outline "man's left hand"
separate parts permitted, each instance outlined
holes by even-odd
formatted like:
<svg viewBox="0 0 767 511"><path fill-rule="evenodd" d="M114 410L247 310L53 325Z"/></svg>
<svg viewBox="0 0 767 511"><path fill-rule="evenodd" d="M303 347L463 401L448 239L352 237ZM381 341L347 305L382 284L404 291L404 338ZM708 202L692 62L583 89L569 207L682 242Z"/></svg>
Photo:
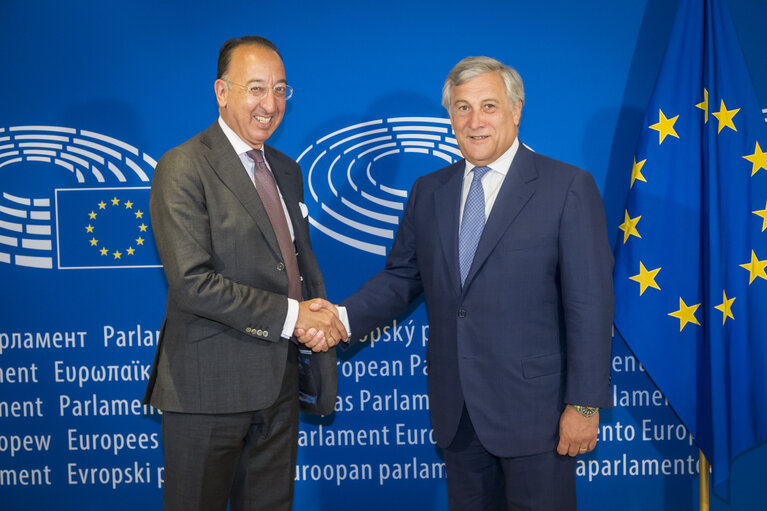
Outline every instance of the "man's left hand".
<svg viewBox="0 0 767 511"><path fill-rule="evenodd" d="M566 405L559 422L559 443L557 447L557 452L562 455L566 455L574 456L591 451L595 448L597 441L599 418L599 411L590 417L585 417L571 406Z"/></svg>

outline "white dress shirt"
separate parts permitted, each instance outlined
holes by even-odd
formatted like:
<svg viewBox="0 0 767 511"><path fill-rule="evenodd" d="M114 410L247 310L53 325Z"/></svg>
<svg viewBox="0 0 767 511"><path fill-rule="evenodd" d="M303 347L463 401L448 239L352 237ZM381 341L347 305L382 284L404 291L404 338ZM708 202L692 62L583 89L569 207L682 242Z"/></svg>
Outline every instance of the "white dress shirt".
<svg viewBox="0 0 767 511"><path fill-rule="evenodd" d="M500 189L519 146L519 141L516 137L510 148L497 160L489 165L491 171L487 172L482 178L482 182L485 199L485 220L489 217L491 211ZM473 169L476 167L466 159L465 166L459 220L459 228L462 221L464 207L473 178Z"/></svg>
<svg viewBox="0 0 767 511"><path fill-rule="evenodd" d="M254 179L255 163L246 153L253 149L240 138L225 122L220 116L218 121L221 128L237 154L254 187L256 186ZM281 334L281 337L288 338L292 336L298 317L298 301L293 299L287 298L288 302L288 310ZM278 192L288 225L292 242L295 242L295 236L290 216L278 185L277 186ZM268 161L265 156L262 145L261 152L267 167L271 171Z"/></svg>

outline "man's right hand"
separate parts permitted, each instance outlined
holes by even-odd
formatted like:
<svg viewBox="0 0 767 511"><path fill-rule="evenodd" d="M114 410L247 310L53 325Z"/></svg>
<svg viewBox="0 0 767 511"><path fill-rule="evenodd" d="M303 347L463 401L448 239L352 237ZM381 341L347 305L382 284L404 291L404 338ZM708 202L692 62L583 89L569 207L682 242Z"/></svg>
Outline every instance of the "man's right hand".
<svg viewBox="0 0 767 511"><path fill-rule="evenodd" d="M299 303L299 312L294 334L302 344L316 352L328 350L342 340L346 341L348 336L344 325L338 318L338 313L336 307L326 300L317 298Z"/></svg>

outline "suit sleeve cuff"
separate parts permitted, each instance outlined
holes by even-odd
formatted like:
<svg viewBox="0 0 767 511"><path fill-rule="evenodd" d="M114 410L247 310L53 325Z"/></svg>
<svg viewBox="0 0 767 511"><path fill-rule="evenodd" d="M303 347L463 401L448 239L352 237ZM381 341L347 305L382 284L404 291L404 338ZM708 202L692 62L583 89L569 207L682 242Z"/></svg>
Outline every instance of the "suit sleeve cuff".
<svg viewBox="0 0 767 511"><path fill-rule="evenodd" d="M339 319L343 324L346 330L348 336L351 337L351 331L346 307L338 306L337 308L339 316Z"/></svg>
<svg viewBox="0 0 767 511"><path fill-rule="evenodd" d="M288 308L286 317L284 325L282 330L281 337L288 339L292 337L298 317L299 304L297 300L288 298Z"/></svg>

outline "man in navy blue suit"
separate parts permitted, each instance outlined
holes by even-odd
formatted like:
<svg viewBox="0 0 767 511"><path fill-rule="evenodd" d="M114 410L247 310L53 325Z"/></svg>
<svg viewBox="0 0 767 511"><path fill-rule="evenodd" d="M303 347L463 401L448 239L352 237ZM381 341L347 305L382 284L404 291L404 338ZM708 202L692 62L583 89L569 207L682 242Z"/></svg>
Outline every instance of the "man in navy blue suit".
<svg viewBox="0 0 767 511"><path fill-rule="evenodd" d="M590 173L538 154L521 144L517 137L524 97L523 84L516 71L491 58L474 56L460 61L449 74L443 90L443 104L448 110L457 141L465 159L418 179L412 189L398 232L384 269L341 304L347 312L351 343L400 312L424 293L430 327L427 357L431 419L437 440L445 453L450 510L575 510L575 456L595 449L600 408L610 408L609 371L613 311L612 256L607 236L604 209L597 187Z"/></svg>

